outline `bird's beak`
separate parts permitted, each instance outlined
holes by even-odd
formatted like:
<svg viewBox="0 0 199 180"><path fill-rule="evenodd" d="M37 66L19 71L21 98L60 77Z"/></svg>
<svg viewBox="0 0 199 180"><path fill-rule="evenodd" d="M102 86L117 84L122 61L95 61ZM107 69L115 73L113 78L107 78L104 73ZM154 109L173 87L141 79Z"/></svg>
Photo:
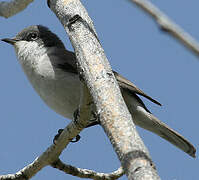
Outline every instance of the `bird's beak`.
<svg viewBox="0 0 199 180"><path fill-rule="evenodd" d="M14 38L13 39L7 38L2 39L0 40L3 41L12 45L14 45L18 40Z"/></svg>

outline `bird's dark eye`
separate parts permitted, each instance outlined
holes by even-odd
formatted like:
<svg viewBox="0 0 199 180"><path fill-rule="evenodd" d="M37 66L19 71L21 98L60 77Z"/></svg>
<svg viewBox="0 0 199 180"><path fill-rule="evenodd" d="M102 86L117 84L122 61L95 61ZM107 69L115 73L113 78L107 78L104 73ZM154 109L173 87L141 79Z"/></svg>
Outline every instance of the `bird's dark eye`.
<svg viewBox="0 0 199 180"><path fill-rule="evenodd" d="M32 32L28 34L27 39L29 41L33 41L37 39L38 38L38 34L36 32Z"/></svg>

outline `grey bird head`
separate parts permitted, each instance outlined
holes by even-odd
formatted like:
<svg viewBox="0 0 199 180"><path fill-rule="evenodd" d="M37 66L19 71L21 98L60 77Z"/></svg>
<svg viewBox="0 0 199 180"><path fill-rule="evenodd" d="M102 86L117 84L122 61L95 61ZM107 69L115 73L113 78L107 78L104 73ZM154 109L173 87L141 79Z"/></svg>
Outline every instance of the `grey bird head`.
<svg viewBox="0 0 199 180"><path fill-rule="evenodd" d="M63 43L62 42L58 37L57 35L50 31L47 27L40 25L35 25L27 27L20 32L13 38L6 38L1 40L14 46L16 53L17 56L23 68L26 72L29 72L39 67L40 69L45 64L45 68L40 71L44 73L48 71L49 71L51 65L53 68L57 68L70 72L77 73L76 66L76 59L74 53L66 50ZM41 61L41 59L43 63L42 65L38 62Z"/></svg>
<svg viewBox="0 0 199 180"><path fill-rule="evenodd" d="M13 38L6 38L1 40L14 46L18 59L24 70L28 72L29 66L33 69L35 69L36 64L45 56L50 56L49 61L51 61L51 65L53 65L57 67L60 63L57 59L56 57L60 57L58 59L62 59L64 58L60 56L69 57L68 60L71 57L63 55L67 52L62 41L58 38L59 37L48 29L48 28L41 25L35 25L27 27L20 32ZM50 64L47 66L46 64L46 68L50 66ZM54 58L51 57L54 56Z"/></svg>
<svg viewBox="0 0 199 180"><path fill-rule="evenodd" d="M24 43L28 44L32 44L35 42L41 47L52 47L65 48L63 43L62 42L57 36L57 35L53 33L47 28L41 25L34 25L24 29L20 32L13 38L12 39L8 38L2 39L2 41L6 42L13 45L17 47L22 40L23 42Z"/></svg>

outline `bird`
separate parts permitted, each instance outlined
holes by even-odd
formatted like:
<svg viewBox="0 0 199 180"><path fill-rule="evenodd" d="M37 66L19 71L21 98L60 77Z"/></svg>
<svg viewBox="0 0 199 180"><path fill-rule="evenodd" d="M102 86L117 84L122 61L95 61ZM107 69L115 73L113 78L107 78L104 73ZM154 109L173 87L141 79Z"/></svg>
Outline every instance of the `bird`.
<svg viewBox="0 0 199 180"><path fill-rule="evenodd" d="M74 110L78 109L80 101L80 95L81 81L78 72L77 61L75 53L66 49L63 43L57 35L49 30L48 28L42 25L33 25L24 29L13 38L5 38L1 40L14 46L17 58L25 74L35 90L44 102L52 109L59 114L69 119L73 119ZM192 144L177 132L161 121L149 111L139 96L139 95L144 97L156 104L161 105L159 102L146 94L130 81L115 71L112 71L119 85L122 95L135 124L158 135L191 156L195 157L196 150Z"/></svg>

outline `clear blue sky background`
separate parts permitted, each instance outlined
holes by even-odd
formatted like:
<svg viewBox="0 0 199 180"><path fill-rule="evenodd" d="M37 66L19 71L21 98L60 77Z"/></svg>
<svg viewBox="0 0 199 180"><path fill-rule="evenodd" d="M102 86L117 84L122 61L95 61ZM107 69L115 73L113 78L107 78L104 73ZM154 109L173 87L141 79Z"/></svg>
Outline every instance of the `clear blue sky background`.
<svg viewBox="0 0 199 180"><path fill-rule="evenodd" d="M161 120L180 133L193 143L197 150L199 145L198 134L199 120L198 116L199 98L199 86L198 82L199 72L199 59L186 49L174 39L159 30L153 20L141 10L126 0L103 0L99 1L95 0L84 1L83 2L93 20L101 42L113 69L125 76L145 92L160 101L163 105L161 108L145 99L143 99L149 109ZM1 144L0 151L0 174L14 173L33 161L38 156L50 146L53 138L59 128L65 127L69 121L54 112L45 105L30 85L17 61L14 50L10 45L0 42L1 63L0 78L0 105L1 113L0 140ZM109 172L118 168L120 164L116 156L108 139L100 126L83 130L81 134L82 139L77 144L71 144L62 152L61 159L65 162L83 168L87 168L102 172ZM138 129L140 134L149 150L153 160L162 179L167 180L197 180L199 164L198 156L194 159L159 137L139 128ZM8 19L0 18L0 38L12 37L18 32L29 25L40 24L47 26L54 32L56 32L68 48L73 50L63 28L55 16L46 5L46 1L35 0L29 7L22 12ZM198 20L199 14L198 10L199 2L195 0L183 1L178 0L174 1L161 1L153 0L153 2L170 17L198 40L199 40L199 25ZM49 179L47 180L78 179L50 167L46 167L33 178L34 180ZM121 180L126 179L125 175Z"/></svg>

